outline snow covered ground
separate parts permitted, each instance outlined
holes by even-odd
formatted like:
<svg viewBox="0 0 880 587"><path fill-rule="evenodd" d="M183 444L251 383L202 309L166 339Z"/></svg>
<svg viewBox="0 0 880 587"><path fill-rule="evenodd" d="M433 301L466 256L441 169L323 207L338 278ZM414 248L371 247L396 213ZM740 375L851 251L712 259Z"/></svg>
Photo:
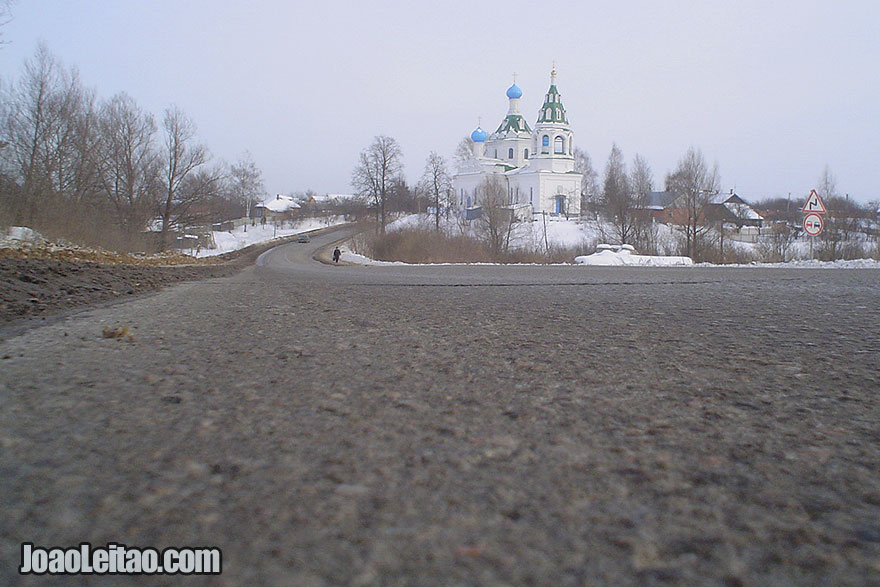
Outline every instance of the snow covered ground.
<svg viewBox="0 0 880 587"><path fill-rule="evenodd" d="M511 235L511 246L515 248L542 249L547 246L568 248L583 246L608 239L604 238L603 227L598 223L591 221L581 223L548 217L545 221L517 224ZM434 216L423 214L413 214L398 219L386 226L388 231L411 229L433 229L435 225ZM470 236L476 236L474 232L474 223L462 223L456 218L452 217L448 219L441 217L441 229L450 234L464 234Z"/></svg>
<svg viewBox="0 0 880 587"><path fill-rule="evenodd" d="M809 241L794 242L790 254L801 259L784 263L760 263L715 265L706 263L694 264L688 257L639 255L629 251L621 253L611 250L578 256L572 261L580 265L674 266L723 267L810 268L880 269L880 261L869 259L827 262L805 259L809 250ZM614 240L612 227L593 220L582 221L548 218L518 225L511 238L512 246L541 250L547 246L563 248L582 248L585 254L596 250L598 244ZM434 229L434 216L421 214L405 216L387 225L388 231L417 228ZM672 250L678 236L673 227L662 224L656 224L658 248ZM352 263L370 265L408 265L401 262L376 261L352 252L346 247L342 247L342 260ZM455 218L441 218L441 229L451 233L473 234L473 225L463 225ZM755 252L758 245L725 239L725 248L736 249L745 252Z"/></svg>
<svg viewBox="0 0 880 587"><path fill-rule="evenodd" d="M340 216L327 218L306 218L289 225L286 223L277 229L271 224L251 226L237 228L233 231L213 231L213 235L217 248L213 249L203 249L192 252L198 257L204 257L213 256L236 250L255 244L270 241L274 239L298 234L330 226L342 224L346 221Z"/></svg>

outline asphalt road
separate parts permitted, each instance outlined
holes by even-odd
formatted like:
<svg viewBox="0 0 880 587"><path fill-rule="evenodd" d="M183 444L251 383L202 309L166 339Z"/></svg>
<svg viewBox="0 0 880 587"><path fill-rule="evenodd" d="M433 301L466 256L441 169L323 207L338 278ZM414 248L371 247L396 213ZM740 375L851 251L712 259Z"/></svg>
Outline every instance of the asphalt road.
<svg viewBox="0 0 880 587"><path fill-rule="evenodd" d="M880 578L880 272L874 270L683 269L451 266L417 268L325 266L310 259L316 249L343 235L340 231L264 253L257 265L231 277L184 284L123 303L89 309L0 341L0 584L16 583L22 541L48 546L117 543L142 546L216 545L223 549L223 575L185 582L217 584L542 584L877 585ZM104 339L103 328L128 326L132 338Z"/></svg>

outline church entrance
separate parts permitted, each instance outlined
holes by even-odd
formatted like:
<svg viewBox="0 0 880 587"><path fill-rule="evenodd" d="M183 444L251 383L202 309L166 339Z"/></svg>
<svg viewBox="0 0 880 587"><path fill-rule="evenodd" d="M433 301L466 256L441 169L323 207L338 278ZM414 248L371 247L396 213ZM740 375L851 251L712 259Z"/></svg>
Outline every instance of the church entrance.
<svg viewBox="0 0 880 587"><path fill-rule="evenodd" d="M565 214L565 196L561 195L557 195L555 198L555 214Z"/></svg>

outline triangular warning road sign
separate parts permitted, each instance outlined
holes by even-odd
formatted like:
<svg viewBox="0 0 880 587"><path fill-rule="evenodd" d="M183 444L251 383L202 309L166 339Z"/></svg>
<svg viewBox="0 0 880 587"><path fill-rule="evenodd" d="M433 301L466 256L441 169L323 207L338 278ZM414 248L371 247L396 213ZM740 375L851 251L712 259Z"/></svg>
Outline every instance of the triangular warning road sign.
<svg viewBox="0 0 880 587"><path fill-rule="evenodd" d="M801 212L808 213L812 212L815 213L823 214L827 212L825 205L815 190L812 190Z"/></svg>

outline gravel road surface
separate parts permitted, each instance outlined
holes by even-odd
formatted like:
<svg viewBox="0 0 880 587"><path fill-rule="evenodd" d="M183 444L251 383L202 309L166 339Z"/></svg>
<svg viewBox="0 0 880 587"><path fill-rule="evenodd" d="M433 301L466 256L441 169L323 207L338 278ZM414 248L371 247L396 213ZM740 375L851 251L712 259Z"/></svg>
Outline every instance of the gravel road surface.
<svg viewBox="0 0 880 587"><path fill-rule="evenodd" d="M17 576L22 541L48 546L118 543L141 546L217 545L223 550L223 575L182 579L185 583L307 585L540 584L877 585L880 573L880 270L685 269L451 266L417 268L328 266L310 260L315 251L346 233L332 230L308 243L275 248L238 275L182 284L137 299L84 310L24 332L0 331L0 584L39 584L46 578ZM102 331L126 326L129 336L104 338Z"/></svg>

